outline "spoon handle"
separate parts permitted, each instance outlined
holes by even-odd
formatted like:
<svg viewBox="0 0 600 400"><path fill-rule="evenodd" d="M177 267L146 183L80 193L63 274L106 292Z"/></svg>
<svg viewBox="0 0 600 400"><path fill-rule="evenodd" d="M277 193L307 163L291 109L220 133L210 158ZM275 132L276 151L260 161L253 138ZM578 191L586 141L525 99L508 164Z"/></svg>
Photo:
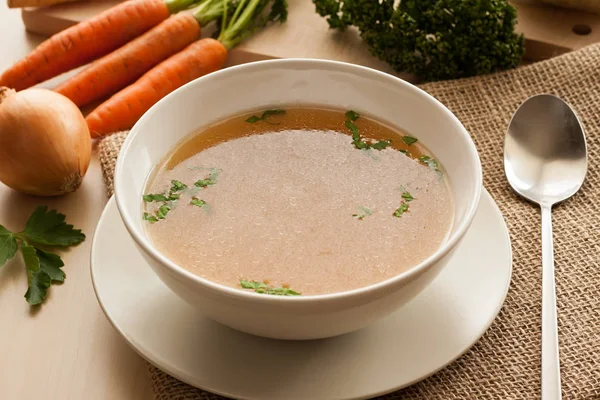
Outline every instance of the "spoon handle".
<svg viewBox="0 0 600 400"><path fill-rule="evenodd" d="M561 387L557 319L554 266L553 245L551 211L551 205L541 205L542 223L542 336L542 355L541 396L542 400L561 400Z"/></svg>

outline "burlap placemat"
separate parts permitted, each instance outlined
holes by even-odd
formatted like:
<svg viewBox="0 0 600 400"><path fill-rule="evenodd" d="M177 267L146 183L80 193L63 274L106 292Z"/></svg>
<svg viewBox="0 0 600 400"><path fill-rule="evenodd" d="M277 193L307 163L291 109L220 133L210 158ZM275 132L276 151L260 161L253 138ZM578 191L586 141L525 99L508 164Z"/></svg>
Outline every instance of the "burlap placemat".
<svg viewBox="0 0 600 400"><path fill-rule="evenodd" d="M426 380L380 399L532 399L540 397L541 279L541 238L539 209L518 198L509 188L503 172L503 139L510 117L522 101L534 94L551 93L562 97L575 108L586 128L590 156L587 180L579 194L553 211L558 311L563 391L565 399L587 400L600 399L600 155L600 44L573 53L515 70L489 76L429 84L421 86L451 109L469 130L480 153L484 172L484 184L500 207L509 228L514 254L514 272L506 303L492 326L478 343L457 361ZM157 399L198 399L215 400L221 397L193 388L150 365L152 385ZM108 192L111 195L115 158L126 135L122 133L104 140L100 146L100 155Z"/></svg>

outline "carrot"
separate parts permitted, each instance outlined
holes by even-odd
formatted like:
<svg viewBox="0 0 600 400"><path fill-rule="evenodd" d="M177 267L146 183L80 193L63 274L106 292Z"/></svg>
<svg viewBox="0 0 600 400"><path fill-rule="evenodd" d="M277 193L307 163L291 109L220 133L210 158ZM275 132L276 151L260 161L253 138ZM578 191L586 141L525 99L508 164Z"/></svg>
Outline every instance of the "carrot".
<svg viewBox="0 0 600 400"><path fill-rule="evenodd" d="M227 49L218 41L210 38L206 38L192 44L185 49L164 61L146 73L137 81L113 96L90 113L86 118L92 137L98 137L111 133L131 128L138 119L150 108L162 98L186 83L223 67L227 57Z"/></svg>
<svg viewBox="0 0 600 400"><path fill-rule="evenodd" d="M285 22L287 15L287 0L240 0L232 14L228 12L228 2L224 3L218 40L204 39L190 45L178 53L170 57L147 72L134 83L119 92L93 110L86 118L91 135L95 138L119 131L130 129L144 113L165 96L190 81L222 68L226 62L228 50L235 46L257 29L263 28L270 21ZM263 18L264 8L271 3L271 12ZM231 20L227 20L231 14Z"/></svg>
<svg viewBox="0 0 600 400"><path fill-rule="evenodd" d="M80 107L113 94L135 81L151 68L200 38L201 28L224 13L223 0L206 0L194 10L193 14L187 13L180 13L167 19L137 38L111 53L95 61L76 75L57 87L55 91L66 96Z"/></svg>
<svg viewBox="0 0 600 400"><path fill-rule="evenodd" d="M165 20L144 34L115 51L97 60L76 75L54 89L57 92L69 98L79 107L112 94L138 79L145 72L158 63L181 50L191 43L200 38L201 28L192 15L187 13L181 13Z"/></svg>
<svg viewBox="0 0 600 400"><path fill-rule="evenodd" d="M112 51L148 30L167 18L172 12L176 12L195 2L191 0L130 0L109 9L87 21L75 25L53 36L39 45L34 51L4 72L0 77L0 86L7 86L19 91L27 88L87 63Z"/></svg>

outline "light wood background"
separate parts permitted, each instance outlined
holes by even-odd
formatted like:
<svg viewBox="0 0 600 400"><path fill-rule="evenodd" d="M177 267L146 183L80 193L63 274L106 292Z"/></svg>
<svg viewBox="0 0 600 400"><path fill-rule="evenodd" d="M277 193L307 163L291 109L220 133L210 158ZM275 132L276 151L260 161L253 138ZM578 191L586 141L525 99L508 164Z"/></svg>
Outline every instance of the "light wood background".
<svg viewBox="0 0 600 400"><path fill-rule="evenodd" d="M88 239L79 246L64 254L66 281L62 286L52 286L47 303L37 312L32 313L23 296L27 288L24 266L18 255L0 269L0 400L144 400L152 398L145 363L119 336L104 316L96 300L91 283L89 264L91 239L99 217L106 201L98 158L95 150L90 169L85 178L81 189L71 195L55 199L41 199L17 194L0 183L0 223L10 229L22 229L26 220L36 206L46 204L66 214L68 222L83 230ZM0 1L0 32L1 44L0 71L27 53L44 38L25 33L19 10L8 10L6 2Z"/></svg>

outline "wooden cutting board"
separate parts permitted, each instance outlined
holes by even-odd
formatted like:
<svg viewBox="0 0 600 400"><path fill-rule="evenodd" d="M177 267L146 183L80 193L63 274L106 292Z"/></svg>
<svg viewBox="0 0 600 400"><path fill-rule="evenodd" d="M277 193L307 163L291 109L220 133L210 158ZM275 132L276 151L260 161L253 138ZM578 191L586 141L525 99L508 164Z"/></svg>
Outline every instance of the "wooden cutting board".
<svg viewBox="0 0 600 400"><path fill-rule="evenodd" d="M289 18L286 24L272 26L252 37L230 53L229 65L266 59L290 57L330 59L360 64L391 73L391 69L384 63L371 56L368 50L354 30L342 33L330 31L325 20L316 14L311 0L289 0ZM530 61L536 61L544 59L600 41L600 15L535 4L530 0L514 0L519 19L518 30L525 35L527 42L526 58ZM22 10L22 18L27 29L32 32L48 36L93 16L119 2L114 0L86 0L78 2L62 4L40 8L26 8ZM395 74L410 79L407 75Z"/></svg>

